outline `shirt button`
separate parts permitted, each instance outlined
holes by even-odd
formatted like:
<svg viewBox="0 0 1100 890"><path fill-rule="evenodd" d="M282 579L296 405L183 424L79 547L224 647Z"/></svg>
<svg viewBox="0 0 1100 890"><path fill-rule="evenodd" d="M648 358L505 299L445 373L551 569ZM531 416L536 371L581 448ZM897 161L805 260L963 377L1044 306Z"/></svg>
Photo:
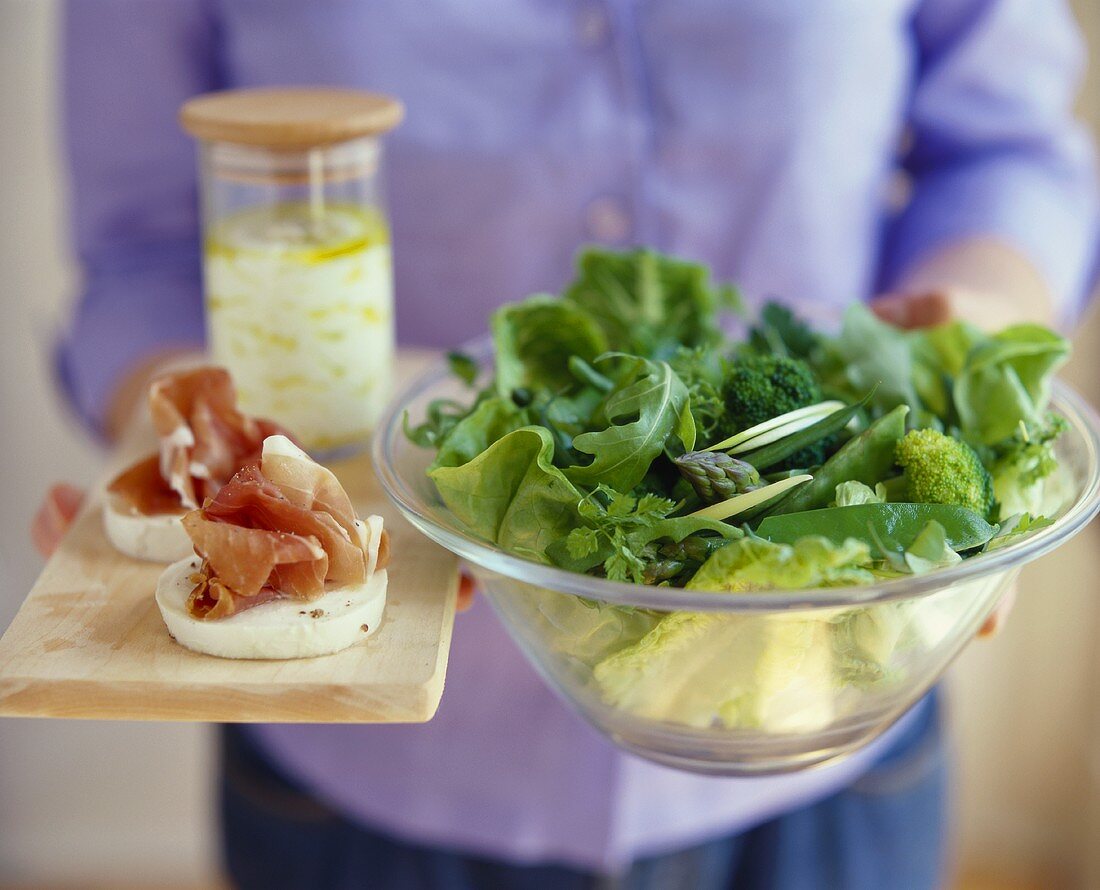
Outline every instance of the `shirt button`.
<svg viewBox="0 0 1100 890"><path fill-rule="evenodd" d="M576 25L578 38L582 46L589 47L596 47L605 43L610 33L610 22L605 11L595 3L588 3L582 8L577 17Z"/></svg>
<svg viewBox="0 0 1100 890"><path fill-rule="evenodd" d="M593 199L588 206L586 212L586 221L589 234L597 240L611 242L622 242L630 235L632 222L630 213L622 201L610 196Z"/></svg>

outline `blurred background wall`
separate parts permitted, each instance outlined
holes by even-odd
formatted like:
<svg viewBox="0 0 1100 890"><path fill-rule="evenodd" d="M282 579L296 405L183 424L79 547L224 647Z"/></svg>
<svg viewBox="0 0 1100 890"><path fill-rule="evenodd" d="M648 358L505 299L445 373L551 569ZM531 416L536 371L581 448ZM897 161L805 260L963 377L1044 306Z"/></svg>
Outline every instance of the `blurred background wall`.
<svg viewBox="0 0 1100 890"><path fill-rule="evenodd" d="M1100 887L1100 645L1100 529L1094 526L1053 559L1045 560L1024 575L1018 604L1006 631L995 641L972 646L953 670L948 682L957 759L955 845L968 887ZM41 566L27 539L28 522L45 487L60 476L81 484L93 480L101 457L61 409L51 387L47 344L77 282L67 249L57 111L56 4L53 0L0 0L0 321L0 487L6 498L0 516L0 628L6 627ZM0 720L0 886L204 886L215 874L210 736L205 726ZM1077 351L1068 377L1100 405L1100 314L1094 312L1077 335ZM1100 135L1100 2L1074 0L1095 57L1080 109Z"/></svg>

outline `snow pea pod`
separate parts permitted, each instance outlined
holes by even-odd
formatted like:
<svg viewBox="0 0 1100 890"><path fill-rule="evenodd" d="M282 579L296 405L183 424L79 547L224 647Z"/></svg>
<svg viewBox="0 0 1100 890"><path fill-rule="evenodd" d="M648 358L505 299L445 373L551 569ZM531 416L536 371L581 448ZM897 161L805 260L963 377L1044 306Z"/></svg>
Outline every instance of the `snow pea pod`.
<svg viewBox="0 0 1100 890"><path fill-rule="evenodd" d="M895 552L907 550L931 521L935 521L943 527L947 544L955 551L965 551L981 546L991 539L996 529L975 512L963 507L949 505L906 503L872 503L841 507L836 507L769 516L763 520L757 530L757 534L774 542L792 544L799 539L812 535L823 536L838 544L852 538L869 543L874 557L885 557L882 547Z"/></svg>
<svg viewBox="0 0 1100 890"><path fill-rule="evenodd" d="M873 486L891 474L894 463L894 449L897 441L905 435L905 423L909 408L901 404L873 423L864 431L847 442L815 472L813 481L797 489L770 511L771 515L792 513L823 507L834 500L836 485L846 481L858 481Z"/></svg>

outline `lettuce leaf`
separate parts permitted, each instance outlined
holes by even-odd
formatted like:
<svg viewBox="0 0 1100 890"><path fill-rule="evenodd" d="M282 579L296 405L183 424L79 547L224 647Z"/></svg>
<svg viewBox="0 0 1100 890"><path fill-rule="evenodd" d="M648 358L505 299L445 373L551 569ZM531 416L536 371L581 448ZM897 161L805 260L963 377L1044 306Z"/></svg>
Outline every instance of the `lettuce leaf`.
<svg viewBox="0 0 1100 890"><path fill-rule="evenodd" d="M460 466L472 460L505 435L524 426L529 422L525 412L515 406L511 400L493 396L483 401L469 414L458 422L443 438L436 456L429 469Z"/></svg>
<svg viewBox="0 0 1100 890"><path fill-rule="evenodd" d="M715 318L720 307L736 302L735 291L712 285L708 267L641 249L625 253L590 247L579 255L576 278L564 292L565 299L593 316L604 332L612 349L651 358L669 359L681 348L713 345L721 339Z"/></svg>
<svg viewBox="0 0 1100 890"><path fill-rule="evenodd" d="M688 589L719 591L745 591L781 588L792 589L869 583L874 579L868 568L873 560L868 543L852 538L837 544L821 536L803 537L790 544L777 544L752 535L731 542L715 552L686 585Z"/></svg>
<svg viewBox="0 0 1100 890"><path fill-rule="evenodd" d="M812 731L828 724L835 714L828 629L823 621L801 616L753 616L712 613L675 612L664 617L641 640L614 653L594 666L594 677L604 698L615 706L646 718L703 727L719 724L737 728L762 728L775 733Z"/></svg>
<svg viewBox="0 0 1100 890"><path fill-rule="evenodd" d="M603 331L591 315L575 304L547 295L535 295L521 302L506 305L496 311L491 318L491 328L496 354L496 387L501 396L508 397L516 388L547 389L556 392L576 382L569 368L569 359L575 356L588 363L608 350L608 341Z"/></svg>
<svg viewBox="0 0 1100 890"><path fill-rule="evenodd" d="M454 516L474 534L510 552L541 562L550 562L545 552L550 544L564 537L583 521L577 509L582 495L553 463L554 441L546 428L529 426L508 433L471 461L456 467L437 467L429 472L444 503Z"/></svg>
<svg viewBox="0 0 1100 890"><path fill-rule="evenodd" d="M1070 345L1066 339L1043 327L1031 324L1023 324L1008 328L974 347L968 355L964 366L954 382L953 395L962 433L970 441L986 445L993 445L1014 435L1022 423L1029 426L1042 426L1049 401L1053 374L1069 359Z"/></svg>
<svg viewBox="0 0 1100 890"><path fill-rule="evenodd" d="M840 507L871 503L883 503L887 500L882 484L878 484L875 489L861 482L852 480L840 483L836 486L835 493L834 506Z"/></svg>

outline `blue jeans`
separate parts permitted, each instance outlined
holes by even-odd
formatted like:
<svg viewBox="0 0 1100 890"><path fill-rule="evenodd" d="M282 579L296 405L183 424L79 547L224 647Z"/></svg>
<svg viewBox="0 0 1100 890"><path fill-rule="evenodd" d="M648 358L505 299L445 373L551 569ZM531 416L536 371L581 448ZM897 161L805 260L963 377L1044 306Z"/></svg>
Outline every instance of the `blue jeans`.
<svg viewBox="0 0 1100 890"><path fill-rule="evenodd" d="M946 769L936 694L921 704L922 714L877 765L849 787L828 798L737 835L714 840L673 853L639 860L623 875L607 877L556 865L524 866L401 841L344 818L279 771L239 727L225 726L222 735L221 811L224 859L230 879L243 890L321 890L325 888L369 888L381 890L593 890L606 887L633 890L931 890L942 884Z"/></svg>

